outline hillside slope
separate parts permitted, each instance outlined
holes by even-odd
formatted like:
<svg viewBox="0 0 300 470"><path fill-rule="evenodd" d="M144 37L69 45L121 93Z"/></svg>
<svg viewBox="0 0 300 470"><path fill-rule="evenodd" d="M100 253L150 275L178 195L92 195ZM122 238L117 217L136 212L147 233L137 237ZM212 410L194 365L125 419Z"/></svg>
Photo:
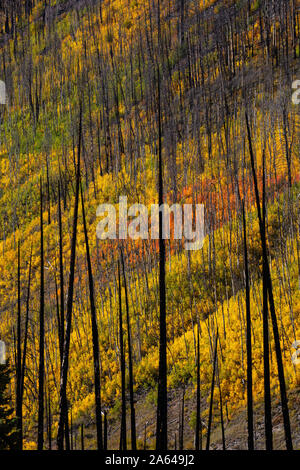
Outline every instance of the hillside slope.
<svg viewBox="0 0 300 470"><path fill-rule="evenodd" d="M178 425L182 387L188 391L184 445L189 449L194 446L197 324L200 330L200 365L203 435L206 436L215 337L219 333L218 372L213 411L218 421L221 395L226 415L230 447L239 448L245 445L238 426L246 409L247 378L245 289L242 208L245 203L248 242L253 353L253 395L260 423L264 393L262 312L263 308L262 255L245 116L249 116L259 191L263 192L263 165L265 169L266 217L269 257L286 383L292 401L299 388L299 370L291 361L293 341L300 340L300 273L299 216L300 163L299 154L299 106L292 104L292 81L300 79L299 0L253 1L195 1L55 0L6 3L1 10L0 39L0 70L7 89L7 106L0 108L0 336L7 344L11 364L17 368L18 247L20 243L20 270L21 346L28 331L24 388L23 417L24 448L36 448L40 341L40 178L43 185L43 208L45 279L45 448L56 439L59 413L60 363L60 314L67 306L71 250L79 112L82 103L82 136L81 175L94 280L100 356L102 409L108 413L110 447L118 447L121 393L118 280L117 271L119 245L124 253L132 338L132 350L139 447L144 447L143 426L153 418L156 408L159 355L159 253L157 240L99 240L96 236L98 204L118 204L119 196L127 196L129 205L142 202L147 207L158 201L158 155L159 151L158 76L160 81L164 199L170 204L204 203L206 236L203 250L187 252L179 240L166 241L166 259L168 385L175 411L170 410L170 443L173 447ZM96 446L92 326L82 210L79 206L74 295L67 394L72 437L79 442L79 428L83 423L89 447ZM278 412L279 386L273 334L270 325L270 376L275 428ZM59 199L61 195L64 294L61 289L59 224ZM122 288L127 386L129 382L127 332L125 325L125 292ZM291 405L296 447L299 443L297 408ZM257 421L257 448L264 447L264 435ZM147 447L154 447L154 421L147 436ZM15 401L16 377L13 373L11 389ZM28 280L31 257L31 283L28 297ZM219 445L219 436L214 433L212 445Z"/></svg>

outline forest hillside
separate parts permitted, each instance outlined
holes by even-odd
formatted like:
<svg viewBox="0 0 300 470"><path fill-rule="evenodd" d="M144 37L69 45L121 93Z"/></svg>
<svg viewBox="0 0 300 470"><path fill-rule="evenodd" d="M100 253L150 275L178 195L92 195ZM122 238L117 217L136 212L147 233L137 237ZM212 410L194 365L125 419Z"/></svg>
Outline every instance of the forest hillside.
<svg viewBox="0 0 300 470"><path fill-rule="evenodd" d="M300 338L300 125L299 105L296 80L300 80L300 1L296 0L18 0L0 2L0 79L6 84L6 104L0 106L0 340L5 342L10 371L9 393L17 435L15 446L20 449L130 448L252 448L296 448L300 447L299 410L300 370L296 359ZM205 241L201 249L188 251L183 240L174 239L175 219L171 217L171 240L149 236L139 239L99 239L99 204L118 206L120 197L127 197L127 205L142 204L148 208L157 203L204 206Z"/></svg>

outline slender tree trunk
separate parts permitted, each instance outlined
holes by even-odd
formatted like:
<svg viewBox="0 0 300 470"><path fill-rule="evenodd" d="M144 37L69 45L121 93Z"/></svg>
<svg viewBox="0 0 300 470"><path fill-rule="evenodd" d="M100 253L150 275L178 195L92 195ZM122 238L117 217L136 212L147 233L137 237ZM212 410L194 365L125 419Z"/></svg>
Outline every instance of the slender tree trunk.
<svg viewBox="0 0 300 470"><path fill-rule="evenodd" d="M60 183L58 183L58 212L59 234L59 258L60 280L60 321L59 319L60 327L60 334L59 341L60 349L61 369L62 367L64 343L65 324L64 283L63 253L63 245L62 222L61 199ZM70 450L69 426L68 413L68 407L65 405L64 410L65 415L64 418L63 429L65 440L65 444L66 450ZM67 397L65 389L64 403L68 404L67 403Z"/></svg>
<svg viewBox="0 0 300 470"><path fill-rule="evenodd" d="M130 399L131 421L131 442L132 450L136 450L136 424L135 417L134 396L133 385L134 381L133 376L132 348L131 341L131 333L129 311L127 284L126 279L124 262L122 248L121 250L121 259L123 275L125 292L126 313L127 325L128 348L129 366L129 385Z"/></svg>
<svg viewBox="0 0 300 470"><path fill-rule="evenodd" d="M61 203L60 184L58 184L58 212L59 234L59 257L60 279L60 349L61 363L63 358L64 334L64 330L65 326L64 321L64 281L63 258L63 245L62 226Z"/></svg>
<svg viewBox="0 0 300 470"><path fill-rule="evenodd" d="M244 243L244 262L246 290L246 312L247 344L246 342L247 350L247 412L248 434L248 450L254 450L254 440L253 417L253 391L252 368L252 351L251 328L251 321L250 298L250 287L249 278L248 259L247 238L246 223L244 201L243 204L243 221Z"/></svg>
<svg viewBox="0 0 300 470"><path fill-rule="evenodd" d="M281 399L282 411L284 423L285 438L287 450L292 450L293 446L292 443L290 423L288 404L282 358L279 334L274 302L271 276L268 259L268 253L265 229L264 226L261 213L260 202L255 166L254 156L248 116L246 113L246 120L249 149L251 160L251 164L254 184L256 203L259 221L261 242L262 243L263 257L263 261L265 269L265 277L267 286L270 308L275 346L279 380Z"/></svg>
<svg viewBox="0 0 300 470"><path fill-rule="evenodd" d="M43 196L42 181L40 181L40 320L39 343L39 381L38 404L38 451L43 450L44 438L44 373L45 375L44 366L44 249L43 226Z"/></svg>
<svg viewBox="0 0 300 470"><path fill-rule="evenodd" d="M121 289L120 270L120 264L118 260L118 280L119 302L119 331L120 353L120 358L121 380L121 385L122 405L121 420L120 443L120 450L127 450L126 429L126 394L125 371L125 359L123 337L123 330L122 307Z"/></svg>
<svg viewBox="0 0 300 470"><path fill-rule="evenodd" d="M183 390L181 404L180 422L179 433L179 450L183 450L184 444L184 414L185 396L185 387Z"/></svg>
<svg viewBox="0 0 300 470"><path fill-rule="evenodd" d="M63 358L61 370L60 395L59 406L59 418L57 440L57 444L58 450L63 450L63 433L65 418L67 415L67 407L66 396L68 372L71 329L72 320L73 300L74 281L75 271L76 250L77 228L78 215L80 176L80 157L81 149L82 127L82 109L80 105L79 129L78 142L78 157L76 175L76 182L75 203L73 221L73 229L71 245L70 273L69 278L69 285L67 305L66 328L64 343Z"/></svg>
<svg viewBox="0 0 300 470"><path fill-rule="evenodd" d="M107 413L105 410L104 415L104 443L103 447L105 451L108 450L108 438L107 421Z"/></svg>
<svg viewBox="0 0 300 470"><path fill-rule="evenodd" d="M97 322L95 302L94 295L94 284L88 238L84 205L83 193L81 188L81 200L82 206L83 224L85 237L86 251L86 255L88 268L89 286L92 328L93 350L94 372L94 386L95 398L96 418L97 440L97 446L98 450L103 450L102 422L101 409L101 384L100 377L99 354L99 339Z"/></svg>
<svg viewBox="0 0 300 470"><path fill-rule="evenodd" d="M165 263L165 243L162 234L162 211L159 211L159 218L159 281L160 303L160 334L159 357L158 399L157 402L157 418L156 441L156 450L167 450L168 441L167 426L167 356L166 352L167 348L166 317ZM159 205L163 205L163 176L162 153L161 103L160 82L160 73L158 67L158 130L159 134L158 138L159 176Z"/></svg>
<svg viewBox="0 0 300 470"><path fill-rule="evenodd" d="M195 444L195 450L202 450L202 434L201 411L201 400L200 377L200 339L199 322L198 320L197 327L197 379L196 402L196 421Z"/></svg>
<svg viewBox="0 0 300 470"><path fill-rule="evenodd" d="M16 411L18 434L18 449L22 451L22 384L22 375L21 352L21 288L20 269L21 271L20 262L20 242L18 242L18 257L17 280L17 288L18 292L17 297L17 344L16 381Z"/></svg>
<svg viewBox="0 0 300 470"><path fill-rule="evenodd" d="M49 450L52 450L52 419L51 408L51 404L50 389L48 389L48 446Z"/></svg>
<svg viewBox="0 0 300 470"><path fill-rule="evenodd" d="M220 411L221 428L222 438L222 443L223 451L227 450L226 449L225 432L224 424L223 405L222 394L220 380L219 374L218 359L217 361L217 373L218 383L219 393Z"/></svg>
<svg viewBox="0 0 300 470"><path fill-rule="evenodd" d="M213 366L213 372L211 386L210 406L209 411L209 417L207 435L206 450L209 450L210 444L211 427L212 423L213 406L213 402L215 383L216 368L217 362L217 353L218 335L218 331L216 336L215 343L214 351Z"/></svg>
<svg viewBox="0 0 300 470"><path fill-rule="evenodd" d="M82 422L81 427L81 450L85 450L84 441L84 426Z"/></svg>
<svg viewBox="0 0 300 470"><path fill-rule="evenodd" d="M31 247L30 258L29 262L28 281L27 288L26 309L24 335L23 356L22 363L21 386L21 395L23 401L24 387L24 382L26 366L27 343L28 339L28 331L29 315L30 295L31 281L32 259L32 245Z"/></svg>
<svg viewBox="0 0 300 470"><path fill-rule="evenodd" d="M265 430L266 450L273 450L273 440L272 417L271 398L270 375L270 359L269 357L270 353L269 344L270 346L269 337L269 325L268 300L267 273L266 260L263 258L263 340L264 362L264 381L265 403ZM266 208L265 203L265 182L264 169L263 172L263 217L262 222L263 226L263 230L265 233L265 212ZM264 154L263 156L263 167L265 161Z"/></svg>
<svg viewBox="0 0 300 470"><path fill-rule="evenodd" d="M270 377L269 350L269 337L268 314L268 295L266 279L266 270L265 261L263 261L263 345L264 367L264 399L265 421L265 432L266 450L272 450L273 446L272 416L271 411L271 400Z"/></svg>
<svg viewBox="0 0 300 470"><path fill-rule="evenodd" d="M72 405L70 408L70 450L74 450L74 446L73 433L73 420Z"/></svg>

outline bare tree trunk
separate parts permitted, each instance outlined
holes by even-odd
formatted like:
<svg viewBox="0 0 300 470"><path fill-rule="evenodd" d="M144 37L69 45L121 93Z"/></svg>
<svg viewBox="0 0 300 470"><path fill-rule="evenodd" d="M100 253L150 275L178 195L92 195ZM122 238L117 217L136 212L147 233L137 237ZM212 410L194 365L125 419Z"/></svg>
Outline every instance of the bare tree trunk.
<svg viewBox="0 0 300 470"><path fill-rule="evenodd" d="M59 322L60 326L59 339L60 353L61 367L62 369L63 354L64 342L65 324L64 283L63 253L63 246L62 223L61 200L60 183L58 183L58 212L59 234L59 258L60 280L60 318ZM63 428L64 426L64 433L66 450L70 450L69 426L68 419L68 410L67 405L64 409L65 414ZM67 403L66 389L65 391L64 402Z"/></svg>
<svg viewBox="0 0 300 470"><path fill-rule="evenodd" d="M58 450L63 450L63 433L65 418L67 414L67 408L66 395L68 372L69 354L71 330L72 319L73 299L75 269L76 249L77 230L78 210L79 200L80 166L81 138L82 140L82 109L80 104L79 130L78 141L78 157L76 175L76 182L75 203L73 221L73 230L71 246L70 272L69 279L69 287L67 304L66 327L64 342L63 360L61 370L60 394L59 409L59 418L57 440L57 444Z"/></svg>
<svg viewBox="0 0 300 470"><path fill-rule="evenodd" d="M38 451L43 450L44 438L44 373L45 375L44 366L44 249L43 226L43 196L42 181L40 181L40 321L39 344L39 382L38 405Z"/></svg>
<svg viewBox="0 0 300 470"><path fill-rule="evenodd" d="M266 266L266 261L264 258L263 263L263 340L264 362L264 376L265 408L265 428L266 450L273 450L273 438L272 419L271 396L270 380L269 343L269 328L268 315L269 317L268 308L268 296ZM265 203L265 183L264 170L263 172L263 221L262 219L264 233L265 231L265 212L266 208ZM263 156L263 166L265 161L264 154Z"/></svg>
<svg viewBox="0 0 300 470"><path fill-rule="evenodd" d="M210 444L211 427L212 423L213 403L214 392L215 384L216 367L217 361L217 351L218 335L218 331L216 336L215 343L214 353L213 364L213 372L211 386L210 406L209 411L209 417L207 435L206 450L209 450Z"/></svg>
<svg viewBox="0 0 300 470"><path fill-rule="evenodd" d="M156 450L167 450L168 441L167 428L167 356L166 352L167 346L166 323L166 301L165 278L165 243L162 236L162 213L160 210L159 215L159 281L160 303L160 335L159 358L158 398L157 401L157 418L156 441ZM162 154L162 140L161 117L160 75L159 68L158 69L158 130L159 134L158 138L159 168L159 205L163 204L163 177Z"/></svg>
<svg viewBox="0 0 300 470"><path fill-rule="evenodd" d="M18 434L18 443L17 445L19 450L22 450L22 384L22 374L21 351L21 296L20 263L20 242L18 242L18 257L17 280L17 288L18 292L17 297L17 344L16 359L17 357L16 366L16 411Z"/></svg>
<svg viewBox="0 0 300 470"><path fill-rule="evenodd" d="M126 394L125 371L125 356L124 352L123 331L122 306L121 290L120 269L120 265L118 260L118 283L119 305L119 330L120 352L120 358L121 380L121 394L122 398L121 413L121 419L120 442L120 450L127 450L126 427Z"/></svg>
<svg viewBox="0 0 300 470"><path fill-rule="evenodd" d="M83 221L86 249L86 254L88 269L89 285L91 316L92 329L93 349L94 371L94 388L95 398L96 418L97 440L97 446L98 450L103 450L102 422L101 411L101 383L100 378L99 355L99 339L97 322L95 302L94 295L94 283L91 262L87 230L85 214L83 194L81 186L81 197Z"/></svg>
<svg viewBox="0 0 300 470"><path fill-rule="evenodd" d="M126 311L127 327L128 347L129 369L129 385L130 399L131 421L131 444L132 450L136 450L136 428L135 415L134 398L133 385L134 381L133 376L132 348L131 341L131 333L129 311L127 284L126 279L124 262L122 248L121 250L121 259L123 275L125 292Z"/></svg>
<svg viewBox="0 0 300 470"><path fill-rule="evenodd" d="M290 423L288 404L282 358L279 334L274 302L271 277L268 259L268 253L265 229L261 213L260 202L255 166L250 129L249 124L248 116L246 113L247 135L248 135L249 149L251 160L251 164L254 183L256 203L259 220L260 232L263 254L263 261L265 269L265 278L267 286L270 308L273 330L278 371L281 398L282 412L283 416L286 446L288 450L292 450L293 446L292 443Z"/></svg>
<svg viewBox="0 0 300 470"><path fill-rule="evenodd" d="M84 426L82 422L81 427L81 450L85 450L84 441Z"/></svg>
<svg viewBox="0 0 300 470"><path fill-rule="evenodd" d="M51 404L50 389L48 389L48 449L51 450L52 450L52 419L51 408Z"/></svg>
<svg viewBox="0 0 300 470"><path fill-rule="evenodd" d="M196 420L195 443L195 450L202 450L202 434L201 411L201 399L200 376L200 336L199 325L199 321L198 319L197 326L197 360L196 364L197 370L197 379L196 402Z"/></svg>
<svg viewBox="0 0 300 470"><path fill-rule="evenodd" d="M253 391L252 368L252 351L251 328L251 321L250 298L250 289L249 278L248 259L247 238L246 225L245 212L244 201L243 203L243 221L244 243L244 265L245 273L246 295L246 315L247 333L246 331L247 339L247 405L247 411L248 433L248 450L254 450L254 441L253 418Z"/></svg>
<svg viewBox="0 0 300 470"><path fill-rule="evenodd" d="M184 444L184 414L185 396L185 388L183 388L181 404L180 420L179 431L179 450L183 450Z"/></svg>
<svg viewBox="0 0 300 470"><path fill-rule="evenodd" d="M107 413L105 410L104 415L104 443L103 447L105 451L108 450L108 437L107 432L108 434L107 425Z"/></svg>

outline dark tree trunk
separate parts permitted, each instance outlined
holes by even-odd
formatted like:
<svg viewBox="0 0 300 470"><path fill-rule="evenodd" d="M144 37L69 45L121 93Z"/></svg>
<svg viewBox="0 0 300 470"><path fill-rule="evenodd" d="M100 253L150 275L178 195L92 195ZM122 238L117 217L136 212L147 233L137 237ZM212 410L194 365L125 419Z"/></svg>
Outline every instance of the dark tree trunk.
<svg viewBox="0 0 300 470"><path fill-rule="evenodd" d="M16 411L18 434L18 441L17 445L19 450L23 449L22 448L22 384L22 374L21 351L21 284L20 273L21 269L20 264L20 242L18 242L18 257L17 280L17 292L18 290L17 299L17 336L16 367Z"/></svg>
<svg viewBox="0 0 300 470"><path fill-rule="evenodd" d="M216 336L215 343L214 351L213 366L213 372L211 386L210 404L209 413L209 417L207 435L206 449L208 452L210 445L211 426L212 424L213 404L214 393L215 383L216 368L217 362L217 353L218 335L218 331Z"/></svg>
<svg viewBox="0 0 300 470"><path fill-rule="evenodd" d="M107 413L105 410L104 415L104 444L103 446L104 450L108 450L108 438L107 421Z"/></svg>
<svg viewBox="0 0 300 470"><path fill-rule="evenodd" d="M70 273L69 278L69 285L67 305L66 324L66 329L64 341L63 360L61 370L60 392L59 409L59 417L57 441L58 450L63 450L63 436L64 424L67 414L67 405L66 396L68 372L70 342L72 318L73 302L74 279L75 273L76 247L78 212L79 198L80 180L80 160L82 131L82 109L80 105L79 129L78 142L78 156L76 174L76 182L75 203L73 221L73 229L71 245Z"/></svg>
<svg viewBox="0 0 300 470"><path fill-rule="evenodd" d="M126 394L125 371L125 356L124 352L123 331L122 306L121 290L120 269L120 265L118 260L118 276L119 310L119 331L120 353L120 359L121 381L121 394L122 398L121 413L121 420L120 443L120 450L127 450L126 429Z"/></svg>
<svg viewBox="0 0 300 470"><path fill-rule="evenodd" d="M27 292L26 305L25 328L24 329L24 338L23 355L22 364L21 385L21 397L23 401L24 387L24 382L26 366L27 343L28 337L28 332L29 314L30 296L31 280L32 258L32 245L31 247L28 276Z"/></svg>
<svg viewBox="0 0 300 470"><path fill-rule="evenodd" d="M61 196L60 183L58 183L58 212L59 234L59 259L60 281L60 315L59 322L60 326L59 330L59 340L60 352L61 366L62 368L63 354L64 343L65 323L65 318L64 279L63 254L63 244L62 223ZM64 414L65 412L63 427L64 431L65 443L66 450L70 450L69 426L68 423L68 411L67 406L64 409ZM64 403L67 403L67 396L65 390Z"/></svg>
<svg viewBox="0 0 300 470"><path fill-rule="evenodd" d="M197 327L197 360L196 364L197 370L197 379L196 402L196 421L195 442L195 450L202 450L202 434L201 411L201 400L200 377L200 339L199 322L198 320Z"/></svg>
<svg viewBox="0 0 300 470"><path fill-rule="evenodd" d="M97 440L97 446L98 450L103 450L102 422L101 411L101 386L100 377L99 354L99 341L97 321L94 294L94 284L88 238L85 214L83 194L82 191L82 186L81 188L81 199L82 207L83 223L85 238L86 250L86 254L88 269L89 287L90 299L91 315L92 331L93 349L94 371L94 386L95 398L96 418Z"/></svg>
<svg viewBox="0 0 300 470"><path fill-rule="evenodd" d="M44 367L44 249L43 226L43 197L42 180L40 183L40 320L39 343L39 380L38 403L38 451L43 450L44 438L44 372L45 374Z"/></svg>
<svg viewBox="0 0 300 470"><path fill-rule="evenodd" d="M52 450L52 420L51 407L51 403L50 390L48 390L48 449L51 450Z"/></svg>
<svg viewBox="0 0 300 470"><path fill-rule="evenodd" d="M125 292L126 311L127 327L128 347L129 369L129 385L130 399L131 421L131 442L132 450L136 450L136 428L135 415L134 398L133 383L134 385L133 372L132 352L131 337L131 333L129 311L127 284L126 279L124 262L122 248L121 250L121 259L123 275Z"/></svg>
<svg viewBox="0 0 300 470"><path fill-rule="evenodd" d="M268 259L268 252L265 229L261 213L260 200L257 181L251 135L248 117L246 113L246 120L249 149L251 160L251 164L254 183L255 195L260 229L260 233L263 255L263 264L265 272L265 279L267 286L272 324L276 355L281 398L282 412L283 416L286 446L288 450L292 450L293 446L292 443L290 423L288 404L282 358L279 334L274 302L272 284Z"/></svg>
<svg viewBox="0 0 300 470"><path fill-rule="evenodd" d="M221 427L222 439L222 443L223 451L227 450L226 449L225 430L224 423L223 404L222 394L220 380L219 375L219 371L218 366L217 364L218 380L219 395L220 409L220 413Z"/></svg>
<svg viewBox="0 0 300 470"><path fill-rule="evenodd" d="M167 436L167 356L166 352L167 346L166 321L166 301L165 278L165 243L162 236L162 213L160 210L159 215L159 286L160 296L160 334L159 357L158 399L157 402L157 418L156 441L156 450L167 450L168 441ZM159 172L159 205L163 204L163 176L162 153L162 137L161 112L160 72L158 67L158 152L159 162L158 160Z"/></svg>
<svg viewBox="0 0 300 470"><path fill-rule="evenodd" d="M248 434L248 450L254 450L254 440L253 417L253 391L252 368L252 351L251 328L251 321L250 298L250 287L249 278L248 257L247 238L246 223L244 201L243 204L243 221L244 243L244 261L246 292L246 316L247 340L246 344L247 348L247 412Z"/></svg>
<svg viewBox="0 0 300 470"><path fill-rule="evenodd" d="M185 397L185 388L183 388L181 404L180 420L179 433L179 450L183 450L184 444L184 415Z"/></svg>
<svg viewBox="0 0 300 470"><path fill-rule="evenodd" d="M81 450L85 450L84 441L84 426L82 422L81 427Z"/></svg>
<svg viewBox="0 0 300 470"><path fill-rule="evenodd" d="M62 226L61 203L60 184L58 184L58 212L59 234L59 257L60 279L60 336L60 341L59 341L61 361L62 363L63 356L64 334L64 330L65 326L64 321L64 281L63 258L63 251Z"/></svg>
<svg viewBox="0 0 300 470"><path fill-rule="evenodd" d="M263 258L263 340L264 362L264 376L265 410L265 432L266 450L273 450L273 440L272 417L271 398L270 375L269 340L268 301L267 274L266 264L266 260ZM264 170L263 172L263 217L262 221L264 234L265 232L265 212L266 208L265 203L265 183ZM264 164L264 154L263 156L263 166Z"/></svg>

